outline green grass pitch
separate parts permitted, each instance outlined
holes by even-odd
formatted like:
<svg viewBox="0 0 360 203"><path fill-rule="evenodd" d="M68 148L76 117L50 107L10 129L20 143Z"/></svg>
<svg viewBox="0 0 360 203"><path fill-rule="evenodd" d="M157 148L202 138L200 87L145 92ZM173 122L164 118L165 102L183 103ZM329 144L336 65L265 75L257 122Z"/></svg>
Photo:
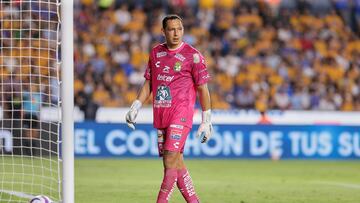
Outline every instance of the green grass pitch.
<svg viewBox="0 0 360 203"><path fill-rule="evenodd" d="M295 160L282 160L278 161L264 160L187 160L186 162L193 178L197 193L200 197L202 203L360 203L360 161L327 161L309 160L305 161ZM163 173L161 159L75 159L75 203L155 203ZM56 189L57 173L56 160L49 160L10 158L3 157L0 168L0 191L16 191L37 194L43 189L50 188ZM5 192L0 192L0 202L27 202L30 200L11 195ZM173 195L170 203L185 203L177 189ZM36 178L38 175L44 175L49 179ZM31 187L23 182L31 182L36 185Z"/></svg>
<svg viewBox="0 0 360 203"><path fill-rule="evenodd" d="M194 181L196 191L200 198L202 203L360 203L360 161L317 161L313 160L305 161L282 160L278 161L262 160L186 160L187 165ZM161 159L76 159L75 166L76 203L155 203L163 172ZM185 202L177 189L172 196L170 203L181 203Z"/></svg>

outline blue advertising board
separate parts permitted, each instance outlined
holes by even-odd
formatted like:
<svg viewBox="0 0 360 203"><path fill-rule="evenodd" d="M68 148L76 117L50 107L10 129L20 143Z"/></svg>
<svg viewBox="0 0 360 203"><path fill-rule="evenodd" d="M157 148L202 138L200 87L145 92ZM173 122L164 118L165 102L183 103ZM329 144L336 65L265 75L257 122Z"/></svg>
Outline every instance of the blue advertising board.
<svg viewBox="0 0 360 203"><path fill-rule="evenodd" d="M303 126L295 125L291 126L285 125L214 125L214 132L213 136L209 142L205 144L200 143L195 136L198 125L194 126L186 142L184 153L186 157L195 158L229 158L264 159L268 158L279 159L360 159L360 131L358 126L343 126L309 125ZM80 157L158 157L157 144L157 136L156 131L151 124L137 124L134 132L124 124L118 124L87 122L75 123L75 156Z"/></svg>

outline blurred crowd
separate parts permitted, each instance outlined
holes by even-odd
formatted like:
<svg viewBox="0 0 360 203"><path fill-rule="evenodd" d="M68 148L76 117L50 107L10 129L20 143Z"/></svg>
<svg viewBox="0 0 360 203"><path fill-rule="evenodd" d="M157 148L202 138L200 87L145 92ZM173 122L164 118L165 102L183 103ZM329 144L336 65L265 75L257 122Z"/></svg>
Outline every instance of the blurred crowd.
<svg viewBox="0 0 360 203"><path fill-rule="evenodd" d="M168 13L176 13L183 17L185 30L184 40L200 50L205 57L212 79L210 86L213 109L229 109L233 108L265 110L269 109L320 110L334 110L353 111L360 110L360 42L359 38L360 12L360 1L327 0L311 1L280 0L276 1L250 1L228 0L223 1L205 0L194 1L188 0L158 1L99 1L97 5L94 0L81 0L76 7L76 23L75 84L76 104L89 113L99 106L112 107L125 107L130 105L137 95L137 91L144 80L143 73L147 64L149 49L164 40L161 33L161 19Z"/></svg>
<svg viewBox="0 0 360 203"><path fill-rule="evenodd" d="M184 41L194 46L205 56L207 65L212 77L209 87L211 92L212 109L255 109L262 111L269 109L326 110L359 111L360 105L360 0L225 0L221 1L207 0L75 0L74 24L75 68L75 104L84 112L87 119L94 118L98 107L128 107L136 97L139 88L144 80L143 76L147 63L149 50L155 45L164 41L161 31L161 20L166 14L175 13L182 16L185 29ZM57 41L57 15L55 3L41 4L34 1L23 3L19 0L10 3L1 3L1 13L1 77L2 81L16 80L20 86L3 87L5 92L14 92L27 91L40 93L45 103L50 106L58 102L58 85L56 79L58 63L56 54L58 50ZM1 101L14 100L17 95L12 94ZM34 10L25 9L32 6Z"/></svg>
<svg viewBox="0 0 360 203"><path fill-rule="evenodd" d="M58 58L59 48L58 40L59 38L59 25L58 7L56 0L44 1L29 1L15 0L13 1L1 1L0 4L0 92L0 102L3 112L3 117L16 119L23 118L27 121L31 119L36 120L39 116L41 106L59 106L59 89L58 72L60 65Z"/></svg>

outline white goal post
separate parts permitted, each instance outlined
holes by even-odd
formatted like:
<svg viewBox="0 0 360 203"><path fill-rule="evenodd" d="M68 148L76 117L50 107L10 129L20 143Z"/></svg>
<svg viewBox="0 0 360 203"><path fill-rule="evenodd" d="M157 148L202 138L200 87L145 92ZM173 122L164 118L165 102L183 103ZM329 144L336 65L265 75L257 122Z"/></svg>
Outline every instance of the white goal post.
<svg viewBox="0 0 360 203"><path fill-rule="evenodd" d="M73 0L62 0L62 13L62 33L62 78L63 82L62 87L62 133L63 143L62 147L63 153L63 197L64 203L74 203L74 142L74 120L73 116L74 102L74 83L73 85L74 78L73 74L74 74L73 68L74 64L73 59L73 38Z"/></svg>
<svg viewBox="0 0 360 203"><path fill-rule="evenodd" d="M35 196L40 195L46 196L56 203L74 203L74 164L73 133L74 129L73 114L74 105L73 86L73 0L0 0L0 202L22 202L26 203ZM59 109L53 112L56 119L51 121L43 119L44 109Z"/></svg>

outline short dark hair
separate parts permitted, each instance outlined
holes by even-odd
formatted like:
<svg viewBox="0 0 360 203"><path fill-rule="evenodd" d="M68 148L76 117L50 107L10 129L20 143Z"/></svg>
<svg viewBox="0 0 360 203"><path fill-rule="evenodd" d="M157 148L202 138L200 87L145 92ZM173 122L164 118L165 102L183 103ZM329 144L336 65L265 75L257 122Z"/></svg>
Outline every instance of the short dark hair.
<svg viewBox="0 0 360 203"><path fill-rule="evenodd" d="M165 29L167 25L167 21L172 20L173 20L177 19L181 21L182 24L182 18L179 16L175 14L170 14L168 15L167 15L163 18L162 23L162 28Z"/></svg>

